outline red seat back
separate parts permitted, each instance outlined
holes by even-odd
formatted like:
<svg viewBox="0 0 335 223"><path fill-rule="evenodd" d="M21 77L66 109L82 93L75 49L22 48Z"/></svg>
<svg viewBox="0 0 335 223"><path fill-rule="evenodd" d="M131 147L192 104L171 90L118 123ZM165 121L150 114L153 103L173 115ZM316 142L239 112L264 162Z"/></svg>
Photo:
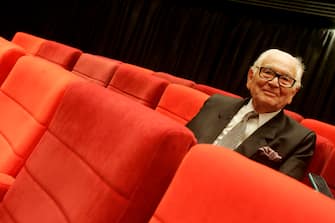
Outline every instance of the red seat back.
<svg viewBox="0 0 335 223"><path fill-rule="evenodd" d="M48 129L21 171L13 185L5 196L0 209L0 222L10 222L14 218L16 223L31 222L80 223L97 222L101 223L118 222L128 223L148 222L167 187L184 155L195 142L194 136L187 128L176 123L148 108L118 94L94 84L86 82L73 84L67 91Z"/></svg>
<svg viewBox="0 0 335 223"><path fill-rule="evenodd" d="M78 77L55 64L33 56L22 56L17 62L2 85L0 92L0 129L0 172L16 175L19 170L27 158L45 130L52 117L57 106L63 95L66 86L72 81L76 81Z"/></svg>
<svg viewBox="0 0 335 223"><path fill-rule="evenodd" d="M286 109L284 109L284 112L285 114L298 122L301 122L304 118L302 115L296 112L291 111Z"/></svg>
<svg viewBox="0 0 335 223"><path fill-rule="evenodd" d="M335 147L334 149L335 141L335 126L318 120L312 119L302 119L301 124L317 133L317 135L323 137L327 139L332 143L330 147L328 142L326 146L324 141L322 148L323 148L321 153L317 151L319 146L317 142L316 147L316 151L310 165L315 166L322 165L323 169L320 169L320 174L318 171L317 173L325 178L329 186L335 195L335 173L334 169L335 165ZM312 170L309 172L313 172Z"/></svg>
<svg viewBox="0 0 335 223"><path fill-rule="evenodd" d="M24 48L28 54L36 55L41 46L41 45L46 39L40 37L35 35L24 32L16 32L11 41L12 42Z"/></svg>
<svg viewBox="0 0 335 223"><path fill-rule="evenodd" d="M107 87L107 86L115 72L117 68L121 63L120 61L114 60L107 57L86 53L82 53L74 66L72 72L84 78L97 84L102 86Z"/></svg>
<svg viewBox="0 0 335 223"><path fill-rule="evenodd" d="M39 49L36 54L36 56L38 56L52 62L57 64L68 70L72 70L74 65L78 59L82 52L81 50L61 43L54 41L47 40L42 42Z"/></svg>
<svg viewBox="0 0 335 223"><path fill-rule="evenodd" d="M8 41L7 41L0 43L0 85L3 83L12 68L20 57L26 54L25 50L19 46L16 45Z"/></svg>
<svg viewBox="0 0 335 223"><path fill-rule="evenodd" d="M114 74L108 86L108 88L113 90L126 96L142 104L151 108L155 108L157 105L162 94L169 83L169 82L161 78L156 77L152 75L154 71L141 67L125 63L122 63L118 68Z"/></svg>
<svg viewBox="0 0 335 223"><path fill-rule="evenodd" d="M154 72L154 75L165 79L172 83L183 85L190 87L194 87L196 83L194 81L179 77L173 75L168 73L162 72Z"/></svg>
<svg viewBox="0 0 335 223"><path fill-rule="evenodd" d="M188 123L199 111L203 104L207 99L209 95L192 88L183 85L175 84L170 84L165 90L161 97L159 102L155 110L183 124Z"/></svg>
<svg viewBox="0 0 335 223"><path fill-rule="evenodd" d="M233 151L210 145L199 144L191 149L184 159L153 217L149 223L182 223L187 222L198 223L211 222L258 223L281 222L289 223L304 222L317 222L330 223L335 221L335 206L333 200L292 178L249 159Z"/></svg>
<svg viewBox="0 0 335 223"><path fill-rule="evenodd" d="M227 91L225 91L221 89L215 88L207 85L201 84L197 84L193 87L196 89L205 93L209 95L218 94L220 94L233 97L237 98L241 98L241 96L231 93Z"/></svg>

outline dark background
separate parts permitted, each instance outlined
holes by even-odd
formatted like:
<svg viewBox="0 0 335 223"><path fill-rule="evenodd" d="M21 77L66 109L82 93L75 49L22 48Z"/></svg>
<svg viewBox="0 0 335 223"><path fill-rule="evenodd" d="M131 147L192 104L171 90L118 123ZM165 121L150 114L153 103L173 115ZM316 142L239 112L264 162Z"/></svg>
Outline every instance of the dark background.
<svg viewBox="0 0 335 223"><path fill-rule="evenodd" d="M247 70L260 53L269 48L279 48L302 58L306 66L306 71L303 78L303 88L296 96L293 103L286 108L302 114L306 118L313 118L335 124L335 54L334 37L335 5L332 1L282 0L273 1L259 0L238 1L220 0L187 1L165 0L85 0L37 2L31 1L11 3L2 6L0 35L10 40L17 31L22 31L76 47L86 52L102 55L158 71L163 71L201 83L209 85L243 96L249 96L245 86Z"/></svg>

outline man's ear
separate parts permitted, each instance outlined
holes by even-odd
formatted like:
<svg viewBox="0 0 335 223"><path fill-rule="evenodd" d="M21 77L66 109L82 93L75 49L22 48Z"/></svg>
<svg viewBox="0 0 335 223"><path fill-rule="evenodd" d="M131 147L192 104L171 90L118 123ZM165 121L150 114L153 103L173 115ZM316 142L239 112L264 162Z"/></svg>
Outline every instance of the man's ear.
<svg viewBox="0 0 335 223"><path fill-rule="evenodd" d="M254 77L254 72L252 68L249 68L247 76L247 84L246 85L249 90L250 88L250 83Z"/></svg>

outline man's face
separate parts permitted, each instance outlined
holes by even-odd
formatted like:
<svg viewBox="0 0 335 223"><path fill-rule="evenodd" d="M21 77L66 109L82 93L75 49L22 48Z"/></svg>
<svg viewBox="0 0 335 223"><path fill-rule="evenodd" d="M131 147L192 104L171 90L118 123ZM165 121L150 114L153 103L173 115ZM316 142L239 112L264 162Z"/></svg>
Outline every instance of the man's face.
<svg viewBox="0 0 335 223"><path fill-rule="evenodd" d="M259 75L260 69L258 68L254 71L250 68L248 74L247 87L250 92L253 99L253 104L257 112L261 113L265 113L277 111L283 108L288 104L290 104L294 96L299 89L295 85L291 88L285 88L279 85L278 77L274 78L273 80L269 81L262 79ZM265 59L262 64L261 67L271 68L274 71L282 75L287 75L295 79L296 79L295 61L291 58L283 55L272 54Z"/></svg>

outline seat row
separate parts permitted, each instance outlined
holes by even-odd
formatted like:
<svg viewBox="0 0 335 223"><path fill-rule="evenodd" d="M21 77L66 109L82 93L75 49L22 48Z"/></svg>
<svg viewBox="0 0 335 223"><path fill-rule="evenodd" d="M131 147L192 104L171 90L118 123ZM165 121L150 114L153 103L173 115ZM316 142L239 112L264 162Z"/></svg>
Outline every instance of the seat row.
<svg viewBox="0 0 335 223"><path fill-rule="evenodd" d="M235 94L203 84L198 84L193 81L162 72L158 72L148 69L109 58L97 55L86 53L78 49L54 41L50 41L24 32L17 32L10 42L22 47L30 54L37 55L50 61L54 62L87 80L89 80L102 86L115 90L136 100L160 112L165 114L183 124L186 124L199 110L205 100L211 95L216 93L234 97L241 97ZM315 131L318 135L316 150L316 154L311 163L309 170L320 174L326 178L333 192L335 192L335 178L334 174L330 174L332 171L324 166L325 165L330 167L335 165L335 154L327 139L335 146L335 126L314 119L304 118L301 114L285 109L284 112L289 116L299 122L306 127ZM183 86L175 86L170 84L177 84ZM305 181L307 184L308 180L306 177Z"/></svg>
<svg viewBox="0 0 335 223"><path fill-rule="evenodd" d="M182 84L193 82L187 80L97 55L81 53L71 71L50 60L46 60L39 56L26 53L17 59L1 86L0 98L1 114L0 119L1 145L0 152L5 154L1 160L3 168L0 172L10 174L15 177L17 173L24 176L23 185L33 180L35 186L28 185L29 189L22 194L36 193L36 197L43 197L40 202L50 208L50 216L54 215L55 208L60 212L54 219L67 218L69 222L74 222L67 212L73 201L68 204L67 198L72 198L67 188L60 192L62 181L61 174L68 180L72 191L80 181L87 186L85 195L91 186L91 174L96 174L103 180L102 184L108 186L118 192L109 199L120 201L115 208L126 213L123 217L117 215L121 222L146 222L141 220L133 220L141 208L146 219L150 217L173 176L174 171L185 154L195 142L194 138L184 126L198 111L210 94L198 90L193 86ZM333 126L313 120L303 119L302 124L311 121L313 130L319 128L315 153L309 167L308 171L317 173L325 177L330 185L334 185L334 150L331 142ZM17 195L13 191L18 190L17 194L22 193L22 181L3 175L0 180L11 183L3 189L5 211L8 218L19 204L15 201ZM186 139L172 139L162 136L176 127L182 129ZM41 155L35 151L45 140L49 150ZM60 158L45 174L40 170L48 166L53 156ZM142 203L154 189L160 190L152 196L155 201L148 201L147 205ZM28 158L38 160L34 170L24 161ZM55 206L48 206L50 199L61 195L62 202L56 199ZM125 191L131 185L141 188L136 196L134 190ZM150 158L148 151L156 154L149 163L140 157ZM100 170L112 172L109 180ZM66 146L66 153L61 150L59 155L55 150ZM78 153L77 146L86 148L86 144L88 148ZM309 196L310 192L303 192L297 196ZM64 160L65 168L56 169L64 164L59 160ZM296 189L305 188L300 184L296 184ZM134 200L129 199L128 194L134 194ZM151 137L152 132L163 134ZM152 149L144 150L148 143ZM129 201L129 208L122 198ZM92 194L93 198L99 199L97 194ZM53 178L53 173L58 173L58 177ZM99 211L99 216L108 214ZM106 125L101 129L95 125ZM82 202L92 204L84 198ZM80 170L84 163L86 170ZM84 177L88 169L89 177ZM79 192L74 197L82 197ZM23 213L27 207L21 206ZM96 111L107 109L104 113ZM104 116L113 116L111 120ZM160 154L167 160L161 160ZM172 135L179 135L172 130ZM105 146L111 147L100 151ZM40 195L43 190L47 195ZM169 144L173 151L169 152ZM101 154L95 154L97 149ZM167 150L165 155L161 150ZM71 171L78 169L78 173ZM132 169L139 169L136 173ZM261 171L257 177L261 178ZM282 184L286 185L286 178ZM74 97L68 102L69 97ZM143 183L143 188L138 185ZM102 202L107 202L104 197ZM127 212L123 207L128 207ZM54 114L58 106L58 112ZM161 188L156 184L162 184ZM154 165L153 169L148 167ZM307 183L307 178L303 181Z"/></svg>
<svg viewBox="0 0 335 223"><path fill-rule="evenodd" d="M102 56L85 53L78 49L53 41L48 40L23 32L17 32L11 41L3 40L1 42L7 41L11 47L15 46L24 50L30 55L35 55L53 62L85 79L106 87L115 90L136 100L171 117L184 124L188 122L198 111L207 97L215 93L236 97L240 96L206 85L196 83L190 80L177 77L173 75L162 72L158 72ZM322 147L324 140L320 137L323 136L334 142L334 134L324 134L324 132L330 132L334 131L332 125L311 119L306 119L299 114L285 109L285 113L307 127L316 131L320 136L317 144L317 148ZM327 159L334 160L331 158L332 152L324 149L316 149L322 151L320 156L325 158L317 163L328 163ZM194 89L181 89L181 87L170 86L166 88L170 83L175 83L189 87ZM326 178L332 188L334 188L333 181L328 174L325 174ZM320 129L326 129L321 132ZM179 95L183 95L182 99Z"/></svg>
<svg viewBox="0 0 335 223"><path fill-rule="evenodd" d="M185 124L194 117L206 99L212 94L217 93L233 97L240 97L240 96L203 84L198 84L193 81L182 78L163 72L156 72L152 70L98 55L85 53L78 49L53 41L22 32L17 32L11 41L6 40L2 38L0 42L1 48L8 49L20 49L21 54L3 54L3 58L14 58L11 60L3 60L3 65L10 61L8 68L14 65L14 61L24 54L33 55L52 62L84 79L118 92L127 96L164 114L174 119L183 124ZM318 136L316 154L314 159L309 170L324 175L333 190L335 189L335 184L332 175L324 173L324 165L333 166L333 149L318 149L325 147L333 148L328 146L329 142L324 142L326 138L335 144L334 130L334 126L314 119L306 119L302 115L285 109L285 113L303 125L317 132Z"/></svg>
<svg viewBox="0 0 335 223"><path fill-rule="evenodd" d="M122 95L88 82L78 81L69 84L49 125L3 199L0 206L0 222L58 222L84 223L93 222L172 222L267 222L271 221L284 222L305 222L309 220L319 220L326 223L335 221L334 201L327 197L314 191L309 187L289 177L246 158L229 150L203 144L195 145L196 141L192 133L185 127L165 116Z"/></svg>

